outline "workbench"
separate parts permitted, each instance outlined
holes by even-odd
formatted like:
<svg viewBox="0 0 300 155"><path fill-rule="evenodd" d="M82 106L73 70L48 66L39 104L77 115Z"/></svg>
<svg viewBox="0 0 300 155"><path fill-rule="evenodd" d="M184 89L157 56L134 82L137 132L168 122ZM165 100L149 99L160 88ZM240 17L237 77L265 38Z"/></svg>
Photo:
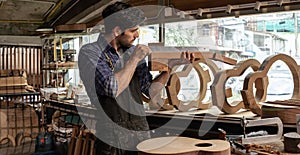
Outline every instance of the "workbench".
<svg viewBox="0 0 300 155"><path fill-rule="evenodd" d="M242 110L235 114L223 114L217 107L213 106L212 108L205 110L197 110L185 112L181 112L177 110L156 111L152 110L146 110L147 118L148 122L154 136L177 135L185 135L191 137L197 138L208 139L216 137L219 133L218 129L222 129L226 131L228 135L241 135L245 133L241 124L243 118L250 120L256 120L262 118L249 111ZM86 104L75 104L71 101L65 100L43 100L43 109L49 109L58 110L62 112L84 116L93 120L95 120L95 116L94 114L96 107ZM252 127L247 128L245 132L249 132L262 130L266 130L268 133L273 134L277 133L277 127L273 125L264 126ZM289 132L296 132L296 124L284 124L284 133Z"/></svg>
<svg viewBox="0 0 300 155"><path fill-rule="evenodd" d="M277 134L277 126L273 125L250 127L246 128L245 132L241 122L245 119L248 120L259 120L262 118L255 114L250 111L242 110L234 114L224 114L216 107L214 106L209 109L205 110L196 110L185 112L181 112L177 110L168 110L162 111L146 110L147 117L146 115L151 131L152 138L158 137L171 136L182 136L206 140L211 139L220 139L220 129L226 131L226 137L236 137L241 136L245 133L254 132L259 131L266 131L270 134ZM47 109L57 110L73 115L78 115L86 117L94 121L96 120L94 113L97 112L97 108L89 104L75 104L70 100L43 100L43 106L44 110ZM291 132L296 132L296 125L292 124L283 124L284 130L283 128L284 133Z"/></svg>
<svg viewBox="0 0 300 155"><path fill-rule="evenodd" d="M95 119L94 111L96 111L96 109L94 106L86 104L75 104L73 100L56 100L46 99L48 100L44 100L43 103L42 107L43 115L44 116L42 122L44 125L45 123L47 124L51 123L52 114L56 111L58 111L72 115L76 116L78 115L86 117L91 119ZM50 109L50 113L49 111ZM46 115L45 113L46 111Z"/></svg>
<svg viewBox="0 0 300 155"><path fill-rule="evenodd" d="M242 110L235 114L225 114L220 111L217 107L214 106L209 109L205 110L197 110L185 112L181 112L177 110L157 111L147 111L147 118L150 128L154 130L153 133L154 136L179 135L191 137L196 138L207 139L218 138L219 134L219 129L223 129L229 135L244 135L244 129L242 123L243 119L250 120L258 120L262 118L260 117L250 111ZM277 134L277 125L265 125L267 126L247 127L245 133L253 132L263 130L267 131L270 134ZM296 124L283 124L284 129L283 130L284 133L291 132L296 132Z"/></svg>

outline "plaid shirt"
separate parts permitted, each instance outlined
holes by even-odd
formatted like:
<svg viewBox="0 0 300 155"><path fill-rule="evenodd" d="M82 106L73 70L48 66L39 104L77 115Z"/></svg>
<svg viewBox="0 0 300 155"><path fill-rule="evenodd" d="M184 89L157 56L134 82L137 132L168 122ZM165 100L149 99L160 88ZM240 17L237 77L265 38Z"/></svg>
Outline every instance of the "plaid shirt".
<svg viewBox="0 0 300 155"><path fill-rule="evenodd" d="M93 43L85 45L80 49L79 58L79 62L80 76L86 88L87 92L95 90L98 96L103 96L116 97L118 86L114 74L118 69L118 68L122 68L122 64L119 56L114 48L100 35L97 41ZM152 76L149 71L145 60L142 60L136 68L134 76L139 76L139 82L141 90L145 95L149 96L149 88L151 84L152 80ZM132 54L134 50L134 46L128 49L127 49L123 57L128 56ZM96 81L90 81L94 79Z"/></svg>

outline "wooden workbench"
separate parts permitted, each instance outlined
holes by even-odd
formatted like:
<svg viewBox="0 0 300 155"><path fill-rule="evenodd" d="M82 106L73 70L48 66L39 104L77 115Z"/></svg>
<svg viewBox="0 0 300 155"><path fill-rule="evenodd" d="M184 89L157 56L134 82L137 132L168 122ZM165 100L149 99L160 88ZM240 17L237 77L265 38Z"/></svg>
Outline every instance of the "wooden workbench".
<svg viewBox="0 0 300 155"><path fill-rule="evenodd" d="M254 120L260 119L262 118L251 112L252 111L241 110L234 114L225 114L218 109L217 107L213 106L212 108L205 110L197 110L186 112L181 112L176 110L158 111L147 111L147 118L150 128L154 130L153 133L154 136L177 135L182 135L197 138L205 139L218 138L219 134L218 129L222 129L226 131L228 135L242 135L244 130L241 124L244 116L245 119ZM246 129L246 133L254 131L264 130L271 134L277 134L277 126L273 125L266 125L268 126L248 127ZM296 124L284 124L283 132L296 132Z"/></svg>

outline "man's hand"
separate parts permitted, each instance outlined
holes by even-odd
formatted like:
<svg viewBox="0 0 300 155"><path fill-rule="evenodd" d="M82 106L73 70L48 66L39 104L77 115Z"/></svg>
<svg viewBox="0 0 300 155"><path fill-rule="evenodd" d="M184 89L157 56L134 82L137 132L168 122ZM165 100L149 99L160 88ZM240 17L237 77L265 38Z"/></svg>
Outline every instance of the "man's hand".
<svg viewBox="0 0 300 155"><path fill-rule="evenodd" d="M135 49L133 54L132 57L138 61L140 61L146 57L147 55L151 54L152 51L151 50L148 46L140 44L138 44Z"/></svg>
<svg viewBox="0 0 300 155"><path fill-rule="evenodd" d="M173 59L169 60L168 65L168 66L171 70L174 66L179 65L193 63L195 59L194 53L193 53L186 51L187 52L183 52L181 53L181 57L178 61L178 59Z"/></svg>
<svg viewBox="0 0 300 155"><path fill-rule="evenodd" d="M124 68L120 71L115 74L115 76L118 86L117 94L115 95L117 96L125 90L128 86L132 78L136 68L139 62L152 52L148 46L142 45L137 45L134 51L134 52L130 58L126 63Z"/></svg>

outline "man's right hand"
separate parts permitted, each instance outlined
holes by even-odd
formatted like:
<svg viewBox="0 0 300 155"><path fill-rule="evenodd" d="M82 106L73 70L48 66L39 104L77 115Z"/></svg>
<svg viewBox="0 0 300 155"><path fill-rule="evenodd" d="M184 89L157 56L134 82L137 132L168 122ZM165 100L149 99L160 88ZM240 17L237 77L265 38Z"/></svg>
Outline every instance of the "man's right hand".
<svg viewBox="0 0 300 155"><path fill-rule="evenodd" d="M140 44L138 44L135 49L133 54L132 57L139 61L140 61L146 57L147 55L151 54L152 51L151 50L148 46Z"/></svg>

